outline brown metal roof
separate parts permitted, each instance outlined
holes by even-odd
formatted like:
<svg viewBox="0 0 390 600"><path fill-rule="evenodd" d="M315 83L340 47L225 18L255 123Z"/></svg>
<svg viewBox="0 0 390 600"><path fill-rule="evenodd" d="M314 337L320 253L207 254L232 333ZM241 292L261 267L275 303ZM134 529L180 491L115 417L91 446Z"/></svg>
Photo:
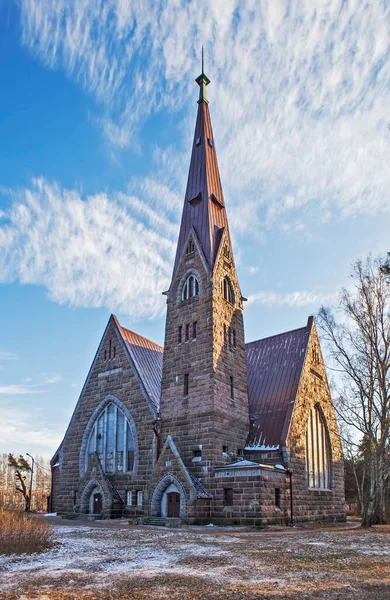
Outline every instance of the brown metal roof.
<svg viewBox="0 0 390 600"><path fill-rule="evenodd" d="M131 358L135 369L145 391L150 400L154 412L157 414L159 411L161 395L162 371L163 348L144 337L139 335L132 331L121 326L116 316L112 315Z"/></svg>
<svg viewBox="0 0 390 600"><path fill-rule="evenodd" d="M309 318L307 326L302 328L280 334L246 344L248 393L251 423L247 447L262 448L284 445L286 440L304 361L313 318Z"/></svg>
<svg viewBox="0 0 390 600"><path fill-rule="evenodd" d="M173 275L175 274L189 234L192 227L195 229L207 262L212 271L214 263L221 237L221 229L224 228L229 236L228 225L222 188L220 178L215 144L208 105L207 101L201 100L198 103L198 110L189 171L183 211Z"/></svg>

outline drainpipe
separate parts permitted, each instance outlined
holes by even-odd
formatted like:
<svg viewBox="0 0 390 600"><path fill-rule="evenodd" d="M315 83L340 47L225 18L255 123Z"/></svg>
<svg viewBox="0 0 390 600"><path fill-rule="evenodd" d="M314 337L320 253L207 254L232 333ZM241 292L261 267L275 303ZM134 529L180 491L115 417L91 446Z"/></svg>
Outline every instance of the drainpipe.
<svg viewBox="0 0 390 600"><path fill-rule="evenodd" d="M160 426L159 415L158 413L158 417L153 423L153 431L156 437L156 452L155 463L156 463L159 457L159 428Z"/></svg>
<svg viewBox="0 0 390 600"><path fill-rule="evenodd" d="M287 472L289 476L290 497L290 522L291 526L294 526L294 517L293 508L294 510L293 501L293 488L292 475L292 471L288 468Z"/></svg>

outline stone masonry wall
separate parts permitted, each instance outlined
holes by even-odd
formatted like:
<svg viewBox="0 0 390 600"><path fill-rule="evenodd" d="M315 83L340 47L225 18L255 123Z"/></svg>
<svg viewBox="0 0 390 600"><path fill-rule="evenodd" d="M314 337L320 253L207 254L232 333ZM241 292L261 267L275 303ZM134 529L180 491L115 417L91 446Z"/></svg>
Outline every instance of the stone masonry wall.
<svg viewBox="0 0 390 600"><path fill-rule="evenodd" d="M135 423L137 434L139 456L137 473L133 474L111 474L110 478L125 503L127 490L143 490L144 507L128 508L129 512L136 510L139 514L147 514L148 501L147 492L148 488L147 484L155 462L156 449L155 436L153 429L154 417L141 390L135 374L124 351L113 321L111 320L85 387L76 408L59 453L60 465L54 468L53 503L53 510L62 513L80 512L80 499L83 489L96 474L89 471L80 478L80 450L85 429L93 412L106 397L111 395L118 399L129 411ZM105 350L108 357L109 340L116 349L115 358L104 359ZM121 372L98 378L99 373L110 371L121 368Z"/></svg>
<svg viewBox="0 0 390 600"><path fill-rule="evenodd" d="M235 454L244 447L249 427L249 412L247 392L245 352L241 296L233 261L221 254L215 273L211 275L202 260L198 247L191 255L183 257L168 297L163 369L160 448L170 433L187 467L207 485L212 478L214 466L230 460L228 453L221 450L226 446ZM181 302L180 297L183 281L192 270L201 280L201 294ZM234 288L236 302L234 306L223 298L221 292L221 280L227 273ZM189 393L185 397L183 390L185 373L189 373ZM192 324L197 321L197 340L192 339ZM231 398L231 376L234 382L234 399ZM187 323L190 327L189 341L185 339ZM178 341L179 327L182 327L182 343ZM201 450L201 456L194 460L194 454ZM231 344L228 340L228 329L231 328Z"/></svg>
<svg viewBox="0 0 390 600"><path fill-rule="evenodd" d="M287 441L290 464L293 474L293 488L294 512L296 521L330 519L345 521L344 470L341 444L334 409L332 403L318 337L313 323L307 353ZM330 439L332 458L332 484L330 490L317 490L308 488L306 466L306 429L310 410L316 403L320 405L327 424Z"/></svg>

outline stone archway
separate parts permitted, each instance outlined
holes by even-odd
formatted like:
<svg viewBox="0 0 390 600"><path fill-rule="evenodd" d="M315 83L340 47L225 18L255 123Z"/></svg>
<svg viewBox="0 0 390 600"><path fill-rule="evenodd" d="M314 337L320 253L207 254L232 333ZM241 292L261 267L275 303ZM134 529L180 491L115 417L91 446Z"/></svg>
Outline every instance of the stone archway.
<svg viewBox="0 0 390 600"><path fill-rule="evenodd" d="M151 501L151 516L157 516L168 517L169 508L168 507L169 496L173 494L179 494L180 498L180 504L179 515L181 518L185 518L187 513L187 504L184 489L177 479L172 474L168 473L159 481L154 490Z"/></svg>
<svg viewBox="0 0 390 600"><path fill-rule="evenodd" d="M94 497L100 493L101 499L101 513L105 504L105 496L104 491L101 485L97 479L91 479L87 484L84 489L81 496L80 501L80 509L83 514L94 514Z"/></svg>

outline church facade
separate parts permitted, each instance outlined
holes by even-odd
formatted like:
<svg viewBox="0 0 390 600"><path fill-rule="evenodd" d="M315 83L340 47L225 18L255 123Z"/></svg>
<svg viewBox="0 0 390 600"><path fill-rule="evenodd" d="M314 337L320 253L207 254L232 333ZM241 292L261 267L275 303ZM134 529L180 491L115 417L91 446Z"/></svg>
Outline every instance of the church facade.
<svg viewBox="0 0 390 600"><path fill-rule="evenodd" d="M245 299L241 293L235 265L206 92L209 81L203 72L196 80L200 87L196 125L181 224L171 283L166 295L167 311L164 348L123 327L113 314L109 320L64 438L52 461L51 509L65 515L126 516L135 523L157 518L172 522L261 525L325 519L345 520L343 463L340 439L313 317L301 328L245 344L243 310Z"/></svg>

